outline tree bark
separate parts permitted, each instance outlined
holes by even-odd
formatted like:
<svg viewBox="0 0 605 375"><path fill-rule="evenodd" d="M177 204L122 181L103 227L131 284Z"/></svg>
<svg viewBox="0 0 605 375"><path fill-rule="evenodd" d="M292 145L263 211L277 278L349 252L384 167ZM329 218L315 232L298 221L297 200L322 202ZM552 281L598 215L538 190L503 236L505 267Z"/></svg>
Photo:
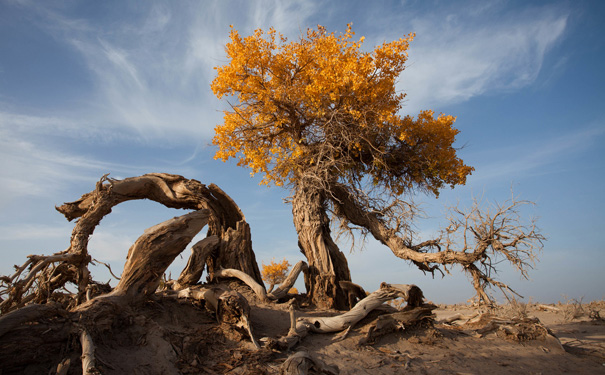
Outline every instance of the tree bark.
<svg viewBox="0 0 605 375"><path fill-rule="evenodd" d="M112 207L129 200L148 199L172 208L197 210L206 209L210 211L208 236L216 235L220 239L218 251L211 252L207 260L209 273L221 268L229 268L238 269L248 274L261 284L262 278L254 254L250 237L250 230L242 212L232 199L217 186L213 184L207 186L196 180L185 179L183 176L160 173L153 173L116 181L105 176L98 182L95 190L84 195L78 200L55 208L69 220L80 218L73 232L69 253L78 254L83 258L83 265L87 265L88 254L87 249L88 239L103 217L111 212ZM86 267L81 267L77 277L82 296L89 279Z"/></svg>
<svg viewBox="0 0 605 375"><path fill-rule="evenodd" d="M342 280L350 281L350 274L347 261L344 255L333 241L330 234L330 221L326 213L325 196L319 191L308 188L301 184L295 190L292 202L292 208L294 224L297 231L299 248L308 260L308 269L305 275L305 285L310 299L317 307L324 308L346 309L347 303L347 298L345 294L340 288L338 282Z"/></svg>
<svg viewBox="0 0 605 375"><path fill-rule="evenodd" d="M293 268L290 273L277 289L268 292L267 297L272 300L278 300L281 298L286 297L289 291L294 285L301 271L304 271L308 269L307 263L303 261L299 261Z"/></svg>
<svg viewBox="0 0 605 375"><path fill-rule="evenodd" d="M423 295L422 291L416 285L410 284L388 284L383 282L378 290L372 293L362 300L352 309L340 315L327 317L299 317L296 321L295 328L291 327L287 336L282 337L275 341L269 343L270 347L277 348L281 350L287 349L291 349L298 344L309 332L322 333L331 333L345 331L345 335L358 322L366 316L373 310L380 306L385 302L397 298L403 298L407 303L410 309L418 306L422 303ZM291 321L293 317L291 313Z"/></svg>
<svg viewBox="0 0 605 375"><path fill-rule="evenodd" d="M194 285L199 281L203 273L208 258L219 246L220 239L215 235L211 235L193 245L191 251L192 253L186 266L181 273L178 279L178 289L185 288L183 287Z"/></svg>
<svg viewBox="0 0 605 375"><path fill-rule="evenodd" d="M112 295L125 295L132 299L148 297L154 293L159 285L162 275L177 255L181 253L191 241L208 222L210 210L198 210L182 216L171 219L146 230L144 234L138 239L129 251L127 259L122 276Z"/></svg>

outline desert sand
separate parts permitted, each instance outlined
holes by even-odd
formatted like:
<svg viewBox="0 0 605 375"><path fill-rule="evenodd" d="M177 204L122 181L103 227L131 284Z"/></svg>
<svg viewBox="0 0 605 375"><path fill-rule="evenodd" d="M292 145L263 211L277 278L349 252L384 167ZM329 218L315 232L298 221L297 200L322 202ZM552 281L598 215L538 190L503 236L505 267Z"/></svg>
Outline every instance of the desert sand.
<svg viewBox="0 0 605 375"><path fill-rule="evenodd" d="M109 333L92 333L96 347L97 366L102 374L279 374L284 361L295 352L304 351L327 366L328 373L351 374L544 374L605 374L605 322L598 317L605 315L605 302L579 303L552 305L515 303L491 308L462 305L440 305L434 312L434 319L411 327L402 327L364 344L368 329L377 318L379 312L373 312L353 327L344 340L335 341L336 334L310 334L289 352L254 348L247 333L236 328L218 324L215 317L200 302L183 299L158 298L133 311L126 311L117 316ZM229 285L245 295L252 307L250 316L254 335L258 339L286 335L290 326L288 304L261 303L246 286L233 283ZM54 374L63 353L69 353L71 349L63 344L52 346L47 343L33 350L29 363L15 363L3 356L0 373ZM12 331L2 337L0 348L8 343L15 346L35 329ZM301 305L297 310L297 316L324 316L342 313L337 311L319 311ZM77 350L71 350L69 373L81 373L81 361ZM532 328L512 336L505 333L515 332L519 322L530 322ZM491 319L504 323L493 329L483 323ZM41 326L41 336L54 334L44 331ZM78 346L73 339L71 345Z"/></svg>

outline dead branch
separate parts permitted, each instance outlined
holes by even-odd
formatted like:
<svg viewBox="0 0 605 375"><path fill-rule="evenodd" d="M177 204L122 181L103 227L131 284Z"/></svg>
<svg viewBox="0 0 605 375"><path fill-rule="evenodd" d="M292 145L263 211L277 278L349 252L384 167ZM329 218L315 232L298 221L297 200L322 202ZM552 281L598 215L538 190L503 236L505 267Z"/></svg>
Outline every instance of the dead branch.
<svg viewBox="0 0 605 375"><path fill-rule="evenodd" d="M305 271L308 267L306 262L302 261L298 261L292 269L289 274L279 287L268 294L267 297L272 300L278 300L286 296L288 292L294 285L301 271Z"/></svg>
<svg viewBox="0 0 605 375"><path fill-rule="evenodd" d="M342 331L349 329L366 316L371 311L383 304L385 302L397 298L402 298L407 302L409 306L415 306L418 300L422 298L422 292L416 285L392 284L382 283L380 289L372 293L362 300L351 310L341 315L330 317L299 317L296 322L296 327L294 331L290 330L288 335L279 339L275 342L269 342L269 346L274 346L281 349L290 349L299 343L309 332L322 333L330 333Z"/></svg>
<svg viewBox="0 0 605 375"><path fill-rule="evenodd" d="M474 286L481 303L493 303L492 298L484 291L491 286L497 287L505 294L518 294L507 285L493 278L499 261L504 260L513 265L524 278L528 278L528 270L532 268L536 260L536 253L541 250L545 238L540 232L534 220L524 221L521 212L522 207L534 203L517 199L513 196L508 202L482 208L481 202L475 199L472 206L467 212L457 207L450 208L449 224L447 228L443 229L439 238L423 242L415 245L411 243L411 237L402 236L388 225L388 217L384 219L381 213L372 211L359 200L357 195L341 184L335 184L330 188L333 194L332 199L336 214L345 218L349 223L366 229L378 240L389 248L399 258L410 261L423 271L433 273L443 268L447 271L448 265L459 264L472 277Z"/></svg>
<svg viewBox="0 0 605 375"><path fill-rule="evenodd" d="M98 375L101 373L96 369L95 360L95 347L91 337L89 333L83 328L80 333L80 340L82 348L82 365L83 375Z"/></svg>
<svg viewBox="0 0 605 375"><path fill-rule="evenodd" d="M215 277L224 278L230 278L228 277L236 278L242 281L252 289L259 298L263 301L268 301L266 291L264 287L253 279L248 275L241 271L232 269L222 269L215 272L214 275Z"/></svg>

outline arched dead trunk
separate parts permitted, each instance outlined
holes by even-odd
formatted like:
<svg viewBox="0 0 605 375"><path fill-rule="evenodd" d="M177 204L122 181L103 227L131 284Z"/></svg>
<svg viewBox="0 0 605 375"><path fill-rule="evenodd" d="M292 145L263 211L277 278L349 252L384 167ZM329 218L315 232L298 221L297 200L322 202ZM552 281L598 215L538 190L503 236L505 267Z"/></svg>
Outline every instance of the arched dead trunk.
<svg viewBox="0 0 605 375"><path fill-rule="evenodd" d="M301 251L308 260L308 269L305 273L305 284L311 301L319 307L326 308L346 309L347 303L347 298L345 294L340 288L338 282L342 280L350 281L350 273L347 261L344 255L333 241L330 234L330 221L326 213L325 198L321 192L301 186L298 186L295 190L292 202L293 221L298 234L298 243Z"/></svg>
<svg viewBox="0 0 605 375"><path fill-rule="evenodd" d="M161 173L153 173L121 180L114 180L103 177L95 190L82 196L79 200L56 207L69 221L81 217L77 227L81 227L82 220L92 221L86 227L89 231L82 235L80 230L73 234L70 252L86 255L88 237L103 217L111 212L112 207L125 201L140 199L150 199L171 208L200 210L208 208L210 215L208 226L208 237L217 236L220 240L217 246L212 240L200 244L205 248L199 251L207 256L197 257L189 262L185 274L181 274L181 278L189 284L195 284L207 264L210 276L216 270L223 268L231 268L241 270L254 278L257 282L262 283L262 278L254 254L250 237L250 230L243 214L235 202L214 183L207 186L196 180L188 179L181 176ZM81 275L78 279L84 279L87 275Z"/></svg>

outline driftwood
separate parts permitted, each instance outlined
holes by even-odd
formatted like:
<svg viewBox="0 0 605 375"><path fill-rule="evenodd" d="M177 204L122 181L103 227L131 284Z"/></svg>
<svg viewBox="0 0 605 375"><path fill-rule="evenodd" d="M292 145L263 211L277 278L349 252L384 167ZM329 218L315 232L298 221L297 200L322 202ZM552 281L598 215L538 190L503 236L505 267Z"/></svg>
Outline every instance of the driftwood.
<svg viewBox="0 0 605 375"><path fill-rule="evenodd" d="M92 260L88 252L88 242L96 227L114 206L129 200L150 199L171 208L186 209L205 212L208 229L208 240L199 244L204 247L201 255L196 251L180 279L184 285L195 284L206 265L210 273L221 268L239 269L260 283L262 279L252 250L249 229L242 212L228 195L215 185L206 186L195 180L190 180L178 175L154 173L122 180L109 179L106 175L101 178L93 191L85 194L79 199L55 208L69 220L78 219L73 229L69 249L47 256L30 256L27 262L21 266L16 266L16 272L10 276L3 276L0 280L0 312L5 313L31 303L45 303L52 299L55 291L62 288L69 282L75 283L78 289L70 308L86 302L89 285L93 283L88 267ZM135 270L137 257L131 263L131 276L137 277ZM133 279L120 280L120 288L125 288ZM148 270L155 279L158 267L152 266ZM151 288L154 284L146 282L147 286ZM150 288L145 294L154 293ZM174 248L166 253L172 255ZM93 298L94 294L89 293L88 297Z"/></svg>
<svg viewBox="0 0 605 375"><path fill-rule="evenodd" d="M15 267L14 274L0 277L0 337L19 337L25 349L31 340L33 346L41 340L35 334L44 327L53 327L48 346L61 347L78 331L82 350L82 367L84 375L96 373L93 337L107 333L120 315L131 315L130 309L153 296L156 292L166 269L204 226L208 226L208 237L193 246L191 257L179 280L180 286L196 284L206 266L211 274L224 267L244 272L253 280L261 281L260 273L251 247L250 230L240 209L223 191L214 185L206 186L197 181L170 174L148 174L142 176L118 180L102 177L92 192L83 195L80 199L56 208L69 220L78 219L73 229L69 248L48 256L31 255L23 265ZM88 242L96 227L113 207L123 202L137 199L150 199L172 208L194 210L189 213L166 221L148 229L128 251L127 262L117 285L113 290L92 280L88 267L93 261L88 252ZM211 289L203 298L215 312L220 321L246 329L255 347L259 346L252 333L249 318L250 308L246 300L236 292ZM74 357L65 356L57 358L53 367L58 374L66 374L73 362ZM17 371L29 360L26 354L15 359L10 368ZM63 287L69 282L75 284L78 290L74 294ZM3 361L11 357L11 353L3 353ZM29 332L33 334L31 339L19 332Z"/></svg>
<svg viewBox="0 0 605 375"><path fill-rule="evenodd" d="M262 301L274 300L278 300L286 296L295 283L300 273L308 268L305 261L299 261L293 268L287 277L278 288L267 294L265 287L257 282L247 274L241 271L232 269L222 269L214 272L214 277L223 278L229 277L238 279L248 285Z"/></svg>
<svg viewBox="0 0 605 375"><path fill-rule="evenodd" d="M287 359L282 365L280 371L280 375L307 375L309 370L313 370L317 373L322 374L328 374L335 375L339 374L339 370L337 366L331 366L326 364L315 356L305 351L298 351L287 358Z"/></svg>
<svg viewBox="0 0 605 375"><path fill-rule="evenodd" d="M258 283L248 275L241 271L233 269L222 269L215 272L214 275L215 277L224 278L236 278L242 281L249 286L262 301L267 301L267 295L264 286Z"/></svg>
<svg viewBox="0 0 605 375"><path fill-rule="evenodd" d="M83 375L97 375L101 373L96 369L95 364L95 349L94 344L90 335L86 330L82 329L80 333L80 340L82 348L82 365Z"/></svg>
<svg viewBox="0 0 605 375"><path fill-rule="evenodd" d="M272 300L278 300L286 296L287 296L288 292L294 285L301 271L304 271L308 269L307 263L303 261L298 261L292 269L286 279L281 283L279 287L268 294L267 297Z"/></svg>
<svg viewBox="0 0 605 375"><path fill-rule="evenodd" d="M209 210L198 210L182 216L171 219L146 230L144 234L136 241L129 251L126 264L120 281L111 293L113 295L127 295L130 299L150 297L156 291L160 283L161 277L172 262L185 248L203 227L208 223L209 215Z"/></svg>
<svg viewBox="0 0 605 375"><path fill-rule="evenodd" d="M331 317L301 317L296 320L295 328L290 330L288 335L279 339L273 343L270 339L268 345L274 347L281 349L290 349L299 343L309 332L322 333L331 333L349 330L370 312L380 306L385 302L397 298L403 298L411 308L419 305L419 300L422 301L422 292L416 285L392 284L382 283L379 290L372 293L362 300L351 310L343 314Z"/></svg>

